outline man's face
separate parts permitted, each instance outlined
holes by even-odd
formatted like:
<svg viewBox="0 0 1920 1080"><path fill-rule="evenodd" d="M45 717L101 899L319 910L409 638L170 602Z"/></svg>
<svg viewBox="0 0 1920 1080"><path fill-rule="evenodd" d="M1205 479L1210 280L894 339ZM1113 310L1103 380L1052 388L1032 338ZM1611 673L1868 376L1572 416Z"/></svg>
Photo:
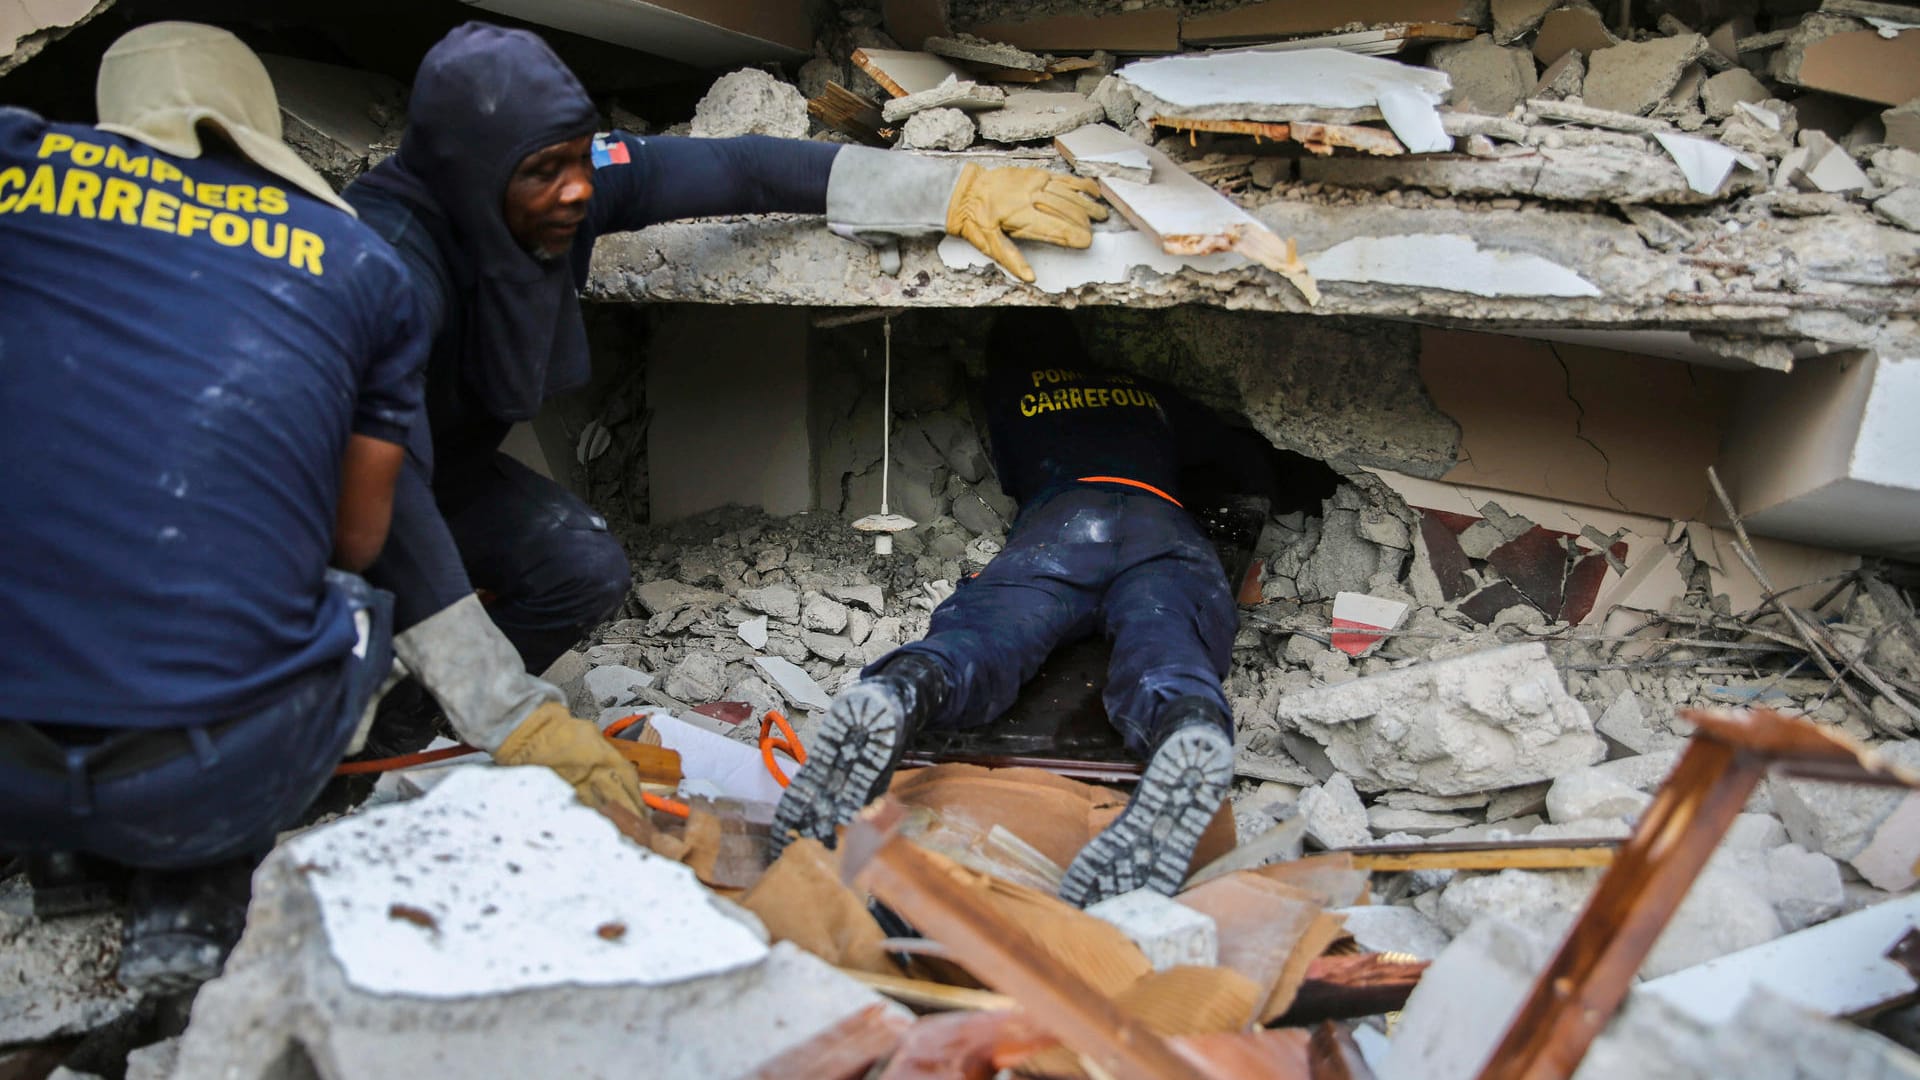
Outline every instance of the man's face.
<svg viewBox="0 0 1920 1080"><path fill-rule="evenodd" d="M584 136L538 149L519 161L506 186L503 210L507 229L521 248L538 259L547 260L563 257L572 246L579 224L584 220L593 191L593 171L589 157L591 136Z"/></svg>

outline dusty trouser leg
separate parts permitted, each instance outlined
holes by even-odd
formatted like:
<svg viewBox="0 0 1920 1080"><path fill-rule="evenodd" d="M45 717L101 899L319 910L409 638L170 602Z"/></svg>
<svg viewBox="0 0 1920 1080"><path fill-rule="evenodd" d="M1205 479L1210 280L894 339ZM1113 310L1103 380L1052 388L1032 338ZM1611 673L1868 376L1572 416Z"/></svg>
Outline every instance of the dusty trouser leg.
<svg viewBox="0 0 1920 1080"><path fill-rule="evenodd" d="M1233 773L1232 721L1219 683L1230 665L1235 613L1218 557L1190 517L1170 506L1135 506L1122 542L1122 569L1108 589L1102 613L1114 646L1105 698L1110 719L1148 763L1125 812L1080 852L1062 882L1062 898L1083 905L1143 887L1171 895L1185 878L1195 845L1223 801Z"/></svg>
<svg viewBox="0 0 1920 1080"><path fill-rule="evenodd" d="M933 613L927 638L893 651L863 671L861 679L841 694L811 747L809 761L784 794L775 817L774 844L781 847L793 833L831 843L836 829L885 789L911 735L922 724L937 728L973 727L1000 717L1058 644L1091 631L1101 587L1115 564L1114 497L1098 492L1069 492L1045 503L1019 524L1005 549L976 578L963 584Z"/></svg>
<svg viewBox="0 0 1920 1080"><path fill-rule="evenodd" d="M574 495L505 455L495 453L489 460L465 466L437 478L436 487L450 532L472 583L492 595L487 611L521 655L528 671L539 674L616 610L631 590L631 573L623 547L609 532L605 520Z"/></svg>
<svg viewBox="0 0 1920 1080"><path fill-rule="evenodd" d="M216 975L244 922L249 872L280 831L293 825L326 781L355 732L368 702L391 667L390 599L353 576L330 571L322 609L332 618L352 617L358 631L352 650L277 687L273 701L257 711L188 728L164 730L57 727L0 721L0 837L28 852L63 851L90 854L132 870L119 976L123 984L144 992L186 989Z"/></svg>

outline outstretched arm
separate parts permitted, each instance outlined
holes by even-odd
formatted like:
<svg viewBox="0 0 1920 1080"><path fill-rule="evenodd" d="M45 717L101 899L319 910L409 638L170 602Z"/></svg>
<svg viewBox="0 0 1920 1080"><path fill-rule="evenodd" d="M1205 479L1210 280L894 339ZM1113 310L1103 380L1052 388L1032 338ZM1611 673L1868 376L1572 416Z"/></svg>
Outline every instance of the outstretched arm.
<svg viewBox="0 0 1920 1080"><path fill-rule="evenodd" d="M857 238L946 233L963 237L1026 282L1034 275L1011 239L1026 239L1082 249L1091 243L1091 221L1107 217L1090 181L1032 168L985 168L967 161L761 136L715 139L638 137L616 132L593 140L596 190L591 210L595 233L638 229L660 222L692 217L763 212L826 213L835 232Z"/></svg>
<svg viewBox="0 0 1920 1080"><path fill-rule="evenodd" d="M830 172L842 145L758 136L717 139L634 136L617 131L593 140L596 189L592 207L597 233L633 230L666 221L697 217L766 212L825 213Z"/></svg>

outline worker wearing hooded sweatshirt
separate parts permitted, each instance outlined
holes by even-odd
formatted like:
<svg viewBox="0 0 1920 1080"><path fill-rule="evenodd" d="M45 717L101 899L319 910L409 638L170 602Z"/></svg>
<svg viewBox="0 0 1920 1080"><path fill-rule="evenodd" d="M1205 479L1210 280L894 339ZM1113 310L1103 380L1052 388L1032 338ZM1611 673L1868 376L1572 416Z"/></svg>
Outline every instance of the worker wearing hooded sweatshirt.
<svg viewBox="0 0 1920 1080"><path fill-rule="evenodd" d="M379 553L407 432L420 410L418 379L430 340L397 257L280 139L280 112L265 67L236 37L208 26L163 21L128 32L107 50L98 69L98 127L48 122L26 111L0 108L0 459L0 831L0 852L27 855L37 912L99 907L117 880L128 885L119 981L141 991L181 989L215 975L244 922L250 872L281 830L294 826L348 749L391 662L390 598L354 575Z"/></svg>
<svg viewBox="0 0 1920 1080"><path fill-rule="evenodd" d="M947 232L968 239L1025 279L1033 276L1008 236L1086 247L1092 219L1106 217L1090 182L1037 169L982 169L978 165L818 142L750 137L710 140L595 133L599 115L578 80L535 34L475 22L456 28L426 54L411 90L408 126L397 153L351 185L345 195L399 252L437 332L426 378L427 424L416 428L397 490L392 537L369 579L396 595L396 652L465 740L506 761L555 765L592 802L630 800L632 771L588 722L569 716L558 689L532 675L543 670L620 605L632 585L624 550L589 506L498 451L511 423L533 418L546 399L585 384L591 368L578 296L597 236L681 218L761 212L825 213L832 229L858 237Z"/></svg>
<svg viewBox="0 0 1920 1080"><path fill-rule="evenodd" d="M774 844L804 835L832 845L837 829L882 793L917 729L954 730L989 724L1003 715L1057 645L1101 632L1113 643L1103 700L1108 718L1147 766L1124 812L1079 853L1064 875L1060 896L1081 906L1144 887L1171 895L1185 878L1199 836L1218 810L1233 776L1233 729L1221 682L1228 670L1236 624L1232 595L1219 557L1194 517L1181 503L1183 469L1202 471L1239 494L1271 496L1275 479L1258 436L1230 427L1168 385L1094 365L1066 313L1056 309L1011 309L999 315L989 335L985 407L996 474L1020 507L1004 550L932 612L928 636L879 658L839 695L774 815Z"/></svg>

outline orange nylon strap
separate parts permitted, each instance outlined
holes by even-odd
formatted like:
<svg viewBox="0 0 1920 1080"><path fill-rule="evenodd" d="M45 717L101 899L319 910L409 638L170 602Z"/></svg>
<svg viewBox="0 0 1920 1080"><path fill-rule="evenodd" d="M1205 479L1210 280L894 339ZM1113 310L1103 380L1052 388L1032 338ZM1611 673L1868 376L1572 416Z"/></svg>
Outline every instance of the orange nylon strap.
<svg viewBox="0 0 1920 1080"><path fill-rule="evenodd" d="M1183 505L1166 492L1150 484L1128 478L1112 476L1087 476L1076 478L1077 482L1086 483L1114 483L1141 489L1157 496L1180 508L1184 509Z"/></svg>

